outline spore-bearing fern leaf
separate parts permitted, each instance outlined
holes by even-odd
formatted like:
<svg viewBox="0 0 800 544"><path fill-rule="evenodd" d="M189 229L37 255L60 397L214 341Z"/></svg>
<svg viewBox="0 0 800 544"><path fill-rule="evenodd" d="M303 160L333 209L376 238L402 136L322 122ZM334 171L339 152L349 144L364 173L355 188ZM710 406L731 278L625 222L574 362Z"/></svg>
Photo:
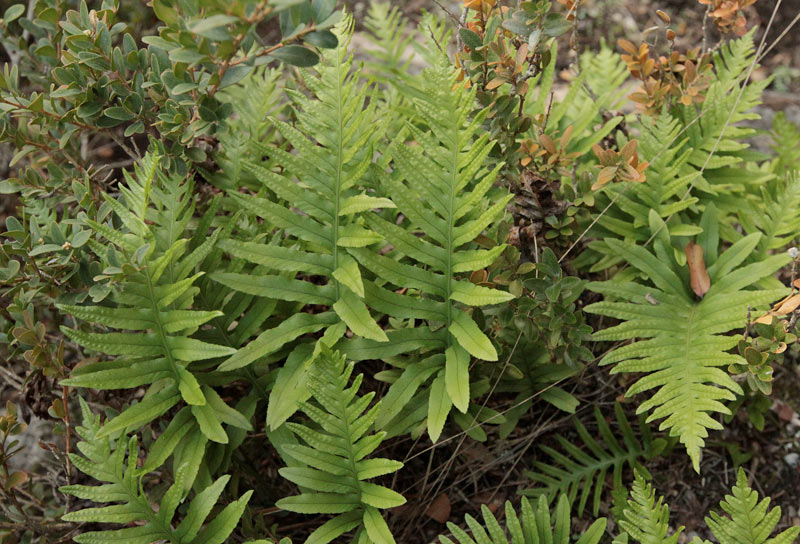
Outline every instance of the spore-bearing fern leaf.
<svg viewBox="0 0 800 544"><path fill-rule="evenodd" d="M708 429L719 429L721 424L711 417L714 412L728 414L724 401L734 399L742 390L721 367L741 361L740 355L728 353L740 337L723 334L743 326L749 307L764 305L782 296L785 290L749 290L745 288L772 274L787 263L789 258L783 255L771 256L757 263L741 266L762 236L757 233L745 237L722 254L708 269L712 287L699 302L690 292L687 266L677 266L672 248L667 246L670 234L664 225L654 244L658 256L641 247L611 239L605 240L608 248L626 260L652 282L653 286L633 281L610 281L589 283L588 288L621 302L605 301L588 306L585 311L623 320L620 324L595 333L596 340L635 340L608 353L600 365L617 364L611 373L629 372L646 373L627 390L629 396L656 388L657 392L639 406L637 413L649 412L648 422L663 418L660 429L667 429L684 444L696 470L699 471L700 455ZM717 240L703 239L705 255L716 253Z"/></svg>
<svg viewBox="0 0 800 544"><path fill-rule="evenodd" d="M666 445L664 439L653 439L648 426L642 421L641 427L643 441L637 438L620 405L615 403L615 413L623 439L621 445L599 409L594 409L598 432L603 442L599 443L579 420L574 421L577 433L585 447L581 449L565 436L555 436L561 446L558 450L548 447L541 447L551 458L553 463L535 462L535 470L526 472L527 477L544 486L523 491L525 495L534 497L545 496L551 499L561 493L567 496L572 504L577 506L577 515L581 516L590 497L593 515L598 515L607 473L613 473L613 488L622 488L622 471L626 465L636 470L647 472L640 461L649 459L661 453ZM580 493L579 501L575 503Z"/></svg>
<svg viewBox="0 0 800 544"><path fill-rule="evenodd" d="M454 540L449 536L439 535L439 541L443 544L509 544L506 533L511 537L511 544L570 544L572 535L570 528L570 505L566 496L560 495L552 522L549 505L544 497L540 497L536 507L531 506L527 498L523 497L521 503L521 515L518 515L508 500L505 505L505 530L500 524L494 514L484 505L480 506L484 524L468 514L465 518L470 533L450 521L447 525ZM597 544L603 536L607 525L606 517L594 521L578 540L576 544Z"/></svg>
<svg viewBox="0 0 800 544"><path fill-rule="evenodd" d="M367 480L399 470L404 464L388 459L367 457L380 445L385 433L368 434L377 414L379 404L368 407L374 396L372 392L362 397L356 396L364 375L358 375L348 387L354 364L345 362L345 357L321 344L321 354L313 361L309 370L308 387L315 402L300 402L300 408L314 424L287 423L288 427L303 443L284 445L284 453L302 465L282 468L279 474L305 489L300 495L280 499L276 504L283 509L306 514L339 514L314 531L306 542L313 544L324 544L359 526L356 541L363 531L375 543L393 543L394 539L378 510L395 507L405 503L405 499L396 492Z"/></svg>
<svg viewBox="0 0 800 544"><path fill-rule="evenodd" d="M62 326L63 333L90 351L121 356L115 360L90 363L77 368L63 385L101 389L122 389L151 385L151 389L142 401L128 408L99 431L101 438L130 427L142 426L165 413L181 400L190 405L198 428L209 441L228 442L220 421L246 429L251 429L249 422L234 413L210 387L201 385L190 367L191 363L228 356L235 352L233 348L209 343L192 337L200 326L222 314L218 311L191 310L198 289L192 285L200 274L194 273L196 267L215 246L216 233L190 251L189 240L183 236L194 206L190 201L191 186L180 177L161 173L157 156L147 155L132 176L126 173L126 185L119 187L125 201L103 195L125 227L120 231L93 221L88 221L95 231L104 236L110 231L116 233L108 239L119 248L119 254L109 249L103 257L108 264L105 274L122 276L124 280L115 283L111 305L82 306L70 304L58 304L59 309L78 319L129 332L89 332Z"/></svg>
<svg viewBox="0 0 800 544"><path fill-rule="evenodd" d="M173 544L223 544L236 526L253 491L248 491L241 498L230 503L211 520L207 520L231 476L224 475L200 492L190 502L184 518L175 528L173 520L178 507L186 498L185 479L187 475L186 464L177 470L174 482L162 497L158 508L154 508L142 490L141 479L142 473L137 467L139 449L136 437L118 441L113 449L109 436L101 437L100 417L93 415L83 398L79 397L84 424L76 429L83 440L76 445L83 455L71 453L69 458L80 471L104 483L98 486L72 485L60 487L61 492L98 503L118 503L111 505L84 509L67 513L62 517L63 521L126 524L139 521L143 524L120 529L84 532L74 538L75 542L87 544L110 544L116 542L128 544L148 544L167 541Z"/></svg>

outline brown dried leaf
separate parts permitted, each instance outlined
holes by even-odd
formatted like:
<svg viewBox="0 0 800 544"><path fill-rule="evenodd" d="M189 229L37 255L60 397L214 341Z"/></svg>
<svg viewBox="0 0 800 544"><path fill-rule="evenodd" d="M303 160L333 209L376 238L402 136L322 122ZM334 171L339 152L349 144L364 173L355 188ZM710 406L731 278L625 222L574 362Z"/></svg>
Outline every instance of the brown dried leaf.
<svg viewBox="0 0 800 544"><path fill-rule="evenodd" d="M426 515L438 522L444 524L449 520L451 511L451 506L449 498L446 493L442 493L433 501L426 511Z"/></svg>
<svg viewBox="0 0 800 544"><path fill-rule="evenodd" d="M709 276L703 258L703 248L691 241L685 249L690 275L690 284L695 294L701 297L709 290L711 285Z"/></svg>

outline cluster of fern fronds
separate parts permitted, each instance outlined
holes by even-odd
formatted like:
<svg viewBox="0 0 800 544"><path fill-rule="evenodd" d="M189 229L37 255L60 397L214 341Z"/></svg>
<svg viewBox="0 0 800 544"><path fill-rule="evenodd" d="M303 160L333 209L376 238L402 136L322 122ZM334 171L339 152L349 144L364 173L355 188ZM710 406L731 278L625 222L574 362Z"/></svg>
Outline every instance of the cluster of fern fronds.
<svg viewBox="0 0 800 544"><path fill-rule="evenodd" d="M611 515L584 524L579 544L615 543L677 542L682 529L670 526L668 507L653 489L665 478L647 468L657 457L671 455L702 473L704 452L740 405L762 427L775 364L792 364L800 299L796 250L789 251L800 229L800 131L779 116L774 124L775 155L750 150L744 126L768 81L749 82L756 56L753 31L718 45L713 54L650 58L648 46L624 42L625 60L609 48L581 53L563 100L552 103L559 36L576 32L578 3L467 1L458 24L426 13L415 32L391 4L372 3L364 26L371 48L354 56L354 17L316 1L267 2L193 21L187 28L148 39L155 62L177 62L158 77L192 79L222 38L264 9L277 9L285 43L249 57L261 38L242 33L242 56L226 60L220 72L168 88L187 107L198 89L214 89L196 105L190 124L209 122L211 103L231 112L200 159L151 137L147 151L115 183L99 188L88 171L63 205L37 217L65 217L73 238L9 218L0 257L0 287L18 273L20 259L86 246L61 263L63 292L48 293L59 327L49 331L32 320L33 302L20 296L2 315L27 363L58 388L49 410L67 433L62 509L56 513L75 542L145 544L283 543L299 534L312 544L423 542L422 517L450 520L426 507L443 482L465 441L503 459L544 415L574 415L574 428L517 455L527 483L508 486L523 499L500 512L481 505L482 518L442 524L442 544L572 543L571 514ZM719 544L791 543L800 532L795 526L770 539L781 513L752 490L741 467L732 492L705 521ZM36 492L7 462L21 428L14 415L0 419L0 542L5 542L2 516L29 521L17 498ZM600 383L621 401L595 407L593 419L579 417ZM203 11L191 1L174 8L159 0L151 5L161 19ZM641 82L635 113L620 113L629 76ZM79 20L99 17L84 4L59 23L67 32ZM159 93L159 87L135 79L125 104L135 108L137 93ZM292 72L258 67L265 59L292 62ZM91 66L102 61L86 48L70 60ZM424 474L408 474L422 453L430 456ZM300 38L323 48L318 56L291 41ZM439 475L433 465L443 450L452 454ZM185 42L185 47L163 52L167 38ZM87 34L64 38L79 49ZM66 123L68 114L37 105ZM94 36L100 43L123 29Z"/></svg>

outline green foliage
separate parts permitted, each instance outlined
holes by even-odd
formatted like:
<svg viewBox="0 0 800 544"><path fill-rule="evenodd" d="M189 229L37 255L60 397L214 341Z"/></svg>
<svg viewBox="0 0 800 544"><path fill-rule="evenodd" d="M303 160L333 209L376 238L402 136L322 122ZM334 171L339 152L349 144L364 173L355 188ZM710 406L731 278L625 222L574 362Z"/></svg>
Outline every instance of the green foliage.
<svg viewBox="0 0 800 544"><path fill-rule="evenodd" d="M149 497L142 490L142 477L146 474L137 467L139 447L136 435L125 441L123 435L113 443L100 423L100 417L93 415L83 398L79 396L84 426L76 428L83 441L78 443L78 448L83 455L70 454L71 461L82 472L103 483L97 486L71 485L61 487L60 492L97 503L118 503L107 506L87 508L67 513L62 517L63 521L127 524L140 521L136 526L119 529L83 532L74 538L74 542L92 544L108 543L147 544L165 541L175 544L223 544L235 528L252 493L248 491L209 519L211 512L230 479L229 475L224 475L194 496L183 511L184 517L176 527L173 518L186 497L185 485L186 467L182 467L175 473L175 481L160 499L158 508L154 508Z"/></svg>
<svg viewBox="0 0 800 544"><path fill-rule="evenodd" d="M641 544L677 544L679 536L683 529L682 527L668 537L669 530L669 506L663 503L663 497L656 498L656 492L641 474L637 472L636 477L630 492L630 498L627 502L627 506L623 512L623 518L618 520L619 526L625 534Z"/></svg>
<svg viewBox="0 0 800 544"><path fill-rule="evenodd" d="M149 385L148 394L142 401L122 412L99 431L100 439L130 427L137 428L164 414L182 399L189 406L200 431L209 440L226 444L228 437L222 427L222 422L244 429L252 428L246 418L225 404L212 388L199 382L190 365L195 362L224 357L235 352L232 348L211 344L191 337L199 327L222 313L190 309L198 288L191 286L199 276L194 269L209 252L216 241L215 235L191 251L183 232L193 213L189 195L192 184L184 184L179 177L165 177L159 170L159 157L147 156L132 176L126 173L127 187L120 187L125 202L106 196L106 202L124 227L116 229L111 225L87 219L87 225L114 245L103 248L105 267L95 281L110 280L96 285L90 293L95 302L101 302L111 293L112 305L87 305L59 304L61 310L83 320L122 330L151 332L119 332L99 333L64 327L63 333L90 351L119 356L115 361L101 361L81 366L63 385L101 389L120 389Z"/></svg>
<svg viewBox="0 0 800 544"><path fill-rule="evenodd" d="M714 262L710 257L718 254L718 239L711 236L701 237L700 242L707 260L711 287L699 302L689 288L689 271L676 260L668 228L651 212L653 231L660 231L654 242L655 253L641 247L611 239L605 241L609 249L627 260L637 272L648 278L648 282L637 281L635 277L590 283L588 289L620 300L600 302L587 306L586 311L623 320L620 324L595 333L596 340L638 340L611 351L601 361L601 365L616 364L611 373L647 373L629 388L626 395L630 396L657 388L656 393L638 406L637 413L649 412L648 422L664 418L659 429L667 429L684 444L698 472L701 450L709 429L720 429L721 425L711 417L711 413L730 413L722 401L735 399L735 394L742 394L741 387L720 367L743 362L743 357L726 352L737 344L738 336L722 335L742 325L750 306L762 306L780 297L786 290L751 290L745 289L784 266L790 260L784 255L775 255L756 263L740 266L760 241L761 235L757 233L747 236L719 255ZM706 224L713 223L713 209L708 209Z"/></svg>
<svg viewBox="0 0 800 544"><path fill-rule="evenodd" d="M518 516L509 500L505 504L505 525L511 537L511 544L537 544L544 542L555 544L568 544L572 541L570 527L570 509L569 502L565 496L560 495L552 522L549 506L544 497L540 498L536 507L532 507L528 499L523 497L521 503L521 515ZM452 523L448 523L448 528L455 540L443 535L438 536L441 544L509 544L506 533L495 516L486 506L482 505L483 524L468 514L465 519L472 535ZM577 539L577 544L597 544L601 540L608 524L605 518L599 518Z"/></svg>
<svg viewBox="0 0 800 544"><path fill-rule="evenodd" d="M736 484L732 490L732 495L726 495L720 506L727 516L722 515L712 511L706 519L707 524L720 544L760 544L767 543L774 544L793 543L800 533L800 527L792 527L771 538L768 538L780 519L781 511L779 507L769 509L770 498L765 498L759 501L758 493L751 489L743 469L739 467Z"/></svg>
<svg viewBox="0 0 800 544"><path fill-rule="evenodd" d="M289 430L306 444L289 444L284 446L284 453L301 465L282 468L279 473L305 490L301 495L280 499L276 504L283 509L306 514L337 514L314 531L306 542L310 544L323 544L337 539L344 533L358 527L353 542L394 543L394 538L378 510L403 505L406 500L396 492L366 480L398 471L404 464L383 458L367 457L379 447L385 433L367 434L377 416L379 403L369 407L375 392L358 398L357 393L363 379L363 374L359 374L348 387L354 364L345 362L344 356L323 347L321 356L314 361L309 370L308 385L315 402L300 402L300 408L316 425L287 423Z"/></svg>
<svg viewBox="0 0 800 544"><path fill-rule="evenodd" d="M623 444L619 442L598 407L594 412L598 433L604 444L599 443L579 420L574 421L575 428L583 447L576 446L573 441L561 435L555 436L560 446L559 450L546 446L540 447L552 460L552 464L537 461L533 464L537 470L525 472L527 476L543 486L523 491L526 495L534 497L546 496L551 499L562 492L573 505L580 492L580 498L576 506L578 515L582 515L585 507L591 497L591 505L593 516L598 514L608 471L612 472L612 484L615 489L623 486L622 477L623 469L627 466L644 474L648 473L642 462L661 454L667 445L665 439L653 437L648 426L643 423L640 427L643 441L638 439L620 406L617 402L615 412Z"/></svg>

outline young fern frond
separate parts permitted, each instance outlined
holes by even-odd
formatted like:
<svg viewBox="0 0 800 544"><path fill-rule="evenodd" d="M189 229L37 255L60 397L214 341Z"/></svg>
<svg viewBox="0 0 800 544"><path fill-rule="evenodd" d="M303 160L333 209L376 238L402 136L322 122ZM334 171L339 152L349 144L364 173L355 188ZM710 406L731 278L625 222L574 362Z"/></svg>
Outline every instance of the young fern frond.
<svg viewBox="0 0 800 544"><path fill-rule="evenodd" d="M330 307L334 312L311 314L297 312L275 329L269 329L220 366L224 370L237 369L273 352L303 333L316 331L343 321L357 336L385 342L388 338L372 317L363 300L365 293L360 270L356 262L347 252L347 248L362 247L376 243L381 237L362 227L360 217L364 211L394 206L389 200L376 197L366 191L368 171L372 162L372 141L379 127L374 104L367 106L369 88L361 86L357 74L351 74L352 57L348 52L348 39L341 39L338 49L327 50L315 76L307 71L304 80L316 97L309 98L297 92L291 92L298 128L274 119L278 131L298 153L293 154L276 147L265 147L262 151L285 170L282 176L261 165L248 163L246 167L256 176L266 189L299 210L303 216L268 198L231 192L230 197L241 206L293 237L292 246L230 240L224 241L219 245L233 256L264 267L265 273L218 272L211 276L215 281L242 293L281 300ZM312 281L311 276L327 279L326 283ZM302 279L294 278L298 273L305 275Z"/></svg>
<svg viewBox="0 0 800 544"><path fill-rule="evenodd" d="M768 538L780 519L781 511L780 507L769 509L770 498L766 497L759 502L758 493L750 488L744 470L740 467L737 474L737 481L732 490L732 495L727 495L719 505L728 516L724 516L712 511L706 519L706 523L720 544L789 544L794 543L800 533L800 526L793 526L772 538Z"/></svg>
<svg viewBox="0 0 800 544"><path fill-rule="evenodd" d="M641 426L643 442L638 439L619 404L615 404L615 412L623 440L621 445L598 408L594 408L597 430L604 443L599 443L579 420L573 421L577 432L585 448L580 448L571 440L561 435L555 436L562 448L558 450L545 446L541 448L553 460L553 464L535 461L535 470L526 472L527 477L544 486L523 491L525 495L534 497L545 496L550 499L561 493L567 496L573 505L580 492L576 515L581 516L590 497L593 515L598 515L607 473L612 471L614 488L622 487L622 471L626 465L636 470L647 472L640 461L650 459L662 452L667 444L664 439L653 439L648 426L642 422Z"/></svg>
<svg viewBox="0 0 800 544"><path fill-rule="evenodd" d="M789 121L783 112L779 112L774 116L771 136L773 141L772 148L777 156L773 163L772 170L779 175L793 174L797 176L800 169L800 127Z"/></svg>
<svg viewBox="0 0 800 544"><path fill-rule="evenodd" d="M118 503L106 506L88 508L67 513L62 517L63 521L126 524L138 522L137 526L108 530L84 532L74 538L75 542L87 544L147 544L166 542L173 544L221 544L226 541L238 523L252 492L248 491L239 499L229 504L212 519L208 518L229 480L229 475L222 476L197 494L189 503L183 520L176 526L173 519L179 506L186 498L186 465L175 472L175 480L162 497L157 508L153 507L150 499L142 490L141 479L144 473L137 466L139 451L137 438L133 435L127 442L121 438L113 445L107 433L101 438L100 417L93 415L83 398L79 397L84 424L76 429L83 440L76 445L83 456L70 452L70 459L80 471L103 483L97 486L71 485L61 487L60 492L98 503Z"/></svg>
<svg viewBox="0 0 800 544"><path fill-rule="evenodd" d="M365 283L366 299L372 308L399 319L420 319L432 324L444 324L438 331L417 326L415 339L428 349L442 349L446 353L432 387L447 394L431 394L428 427L431 437L436 441L452 404L463 413L467 411L470 399L469 357L490 361L498 360L493 344L462 306L480 306L505 302L514 297L509 293L477 285L458 276L484 268L493 262L506 246L501 244L488 250L476 249L473 240L497 220L512 196L492 186L500 166L487 172L486 159L493 145L486 133L478 137L485 110L470 120L475 94L456 82L456 75L450 66L442 63L422 75L426 98L414 100L419 119L427 131L416 124L408 124L408 132L419 145L394 145L391 150L396 170L384 177L383 188L406 219L402 226L374 214L367 217L367 225L391 244L392 251L382 254L364 249L351 250L361 264L375 274L377 280ZM390 341L382 356L399 354L421 346ZM396 338L405 342L408 329L400 329ZM395 289L408 289L405 295L398 294ZM395 405L386 409L397 410L403 407Z"/></svg>
<svg viewBox="0 0 800 544"><path fill-rule="evenodd" d="M212 250L217 239L216 233L190 250L190 239L182 237L194 208L189 197L191 191L181 178L161 173L157 157L148 154L135 169L135 175L125 174L127 186L120 186L121 201L104 194L107 204L120 220L123 228L118 229L109 224L86 220L94 231L107 239L111 245L106 249L98 243L91 242L107 266L104 273L113 278L121 275L122 281L115 282L110 304L90 305L58 304L59 309L75 318L129 332L87 332L81 329L61 327L68 337L88 350L117 357L113 360L90 363L76 368L63 385L108 390L149 386L145 397L108 422L99 432L99 438L147 424L165 413L182 400L189 405L186 429L198 429L208 440L224 443L228 440L222 422L244 429L252 428L247 419L226 404L210 386L201 384L202 375L189 367L193 363L232 355L235 349L206 342L193 337L200 326L222 314L218 311L191 310L198 288L192 285L203 273L195 273L195 268Z"/></svg>
<svg viewBox="0 0 800 544"><path fill-rule="evenodd" d="M557 503L554 518L551 523L551 515L549 505L544 497L540 497L536 508L532 507L527 498L523 497L521 501L521 515L518 516L509 500L505 504L505 529L501 526L494 514L485 505L481 506L483 524L468 514L465 518L470 533L450 522L447 525L453 539L448 536L439 535L440 544L509 544L507 534L511 537L510 544L569 544L572 536L570 529L570 506L567 498L561 494ZM603 536L607 525L607 518L599 518L582 535L575 544L597 544Z"/></svg>
<svg viewBox="0 0 800 544"><path fill-rule="evenodd" d="M659 233L654 242L655 254L642 247L610 239L606 240L609 249L622 256L639 272L652 282L614 280L589 283L588 288L618 302L606 301L587 306L585 311L622 320L620 324L595 333L595 339L609 341L634 340L612 351L601 360L601 365L616 364L611 373L631 372L646 373L627 390L627 397L657 388L659 390L640 405L636 413L650 412L647 422L663 419L659 430L670 429L670 435L680 437L698 473L701 452L708 429L720 429L722 425L710 416L715 412L729 414L724 402L743 392L722 367L744 361L739 355L727 353L738 341L739 335L724 335L744 325L749 307L763 306L781 297L786 290L749 290L745 288L771 275L790 261L787 255L775 255L756 263L741 266L762 238L759 233L750 234L713 260L719 251L716 230L698 238L707 262L711 286L700 301L691 293L688 268L677 263L668 228L651 212L651 228Z"/></svg>
<svg viewBox="0 0 800 544"><path fill-rule="evenodd" d="M627 502L627 506L624 510L624 518L618 520L619 526L628 536L641 544L676 544L683 527L679 528L673 535L668 537L669 527L669 506L663 503L663 497L659 497L656 501L655 490L637 470L633 485L630 492L631 497Z"/></svg>
<svg viewBox="0 0 800 544"><path fill-rule="evenodd" d="M366 458L380 445L385 433L366 434L373 425L380 403L368 408L375 392L360 397L356 396L364 375L357 375L348 387L354 364L346 362L344 356L323 346L319 357L312 362L309 371L308 386L315 402L300 402L300 408L314 424L287 423L288 428L304 443L283 445L285 453L303 466L292 466L280 469L280 474L305 490L299 495L281 499L275 504L285 510L308 514L338 514L313 532L305 544L322 544L333 541L344 533L357 528L354 542L364 542L362 534L376 544L394 543L394 539L379 510L398 506L405 503L405 499L396 492L367 480L399 470L404 465L397 461L380 458Z"/></svg>

